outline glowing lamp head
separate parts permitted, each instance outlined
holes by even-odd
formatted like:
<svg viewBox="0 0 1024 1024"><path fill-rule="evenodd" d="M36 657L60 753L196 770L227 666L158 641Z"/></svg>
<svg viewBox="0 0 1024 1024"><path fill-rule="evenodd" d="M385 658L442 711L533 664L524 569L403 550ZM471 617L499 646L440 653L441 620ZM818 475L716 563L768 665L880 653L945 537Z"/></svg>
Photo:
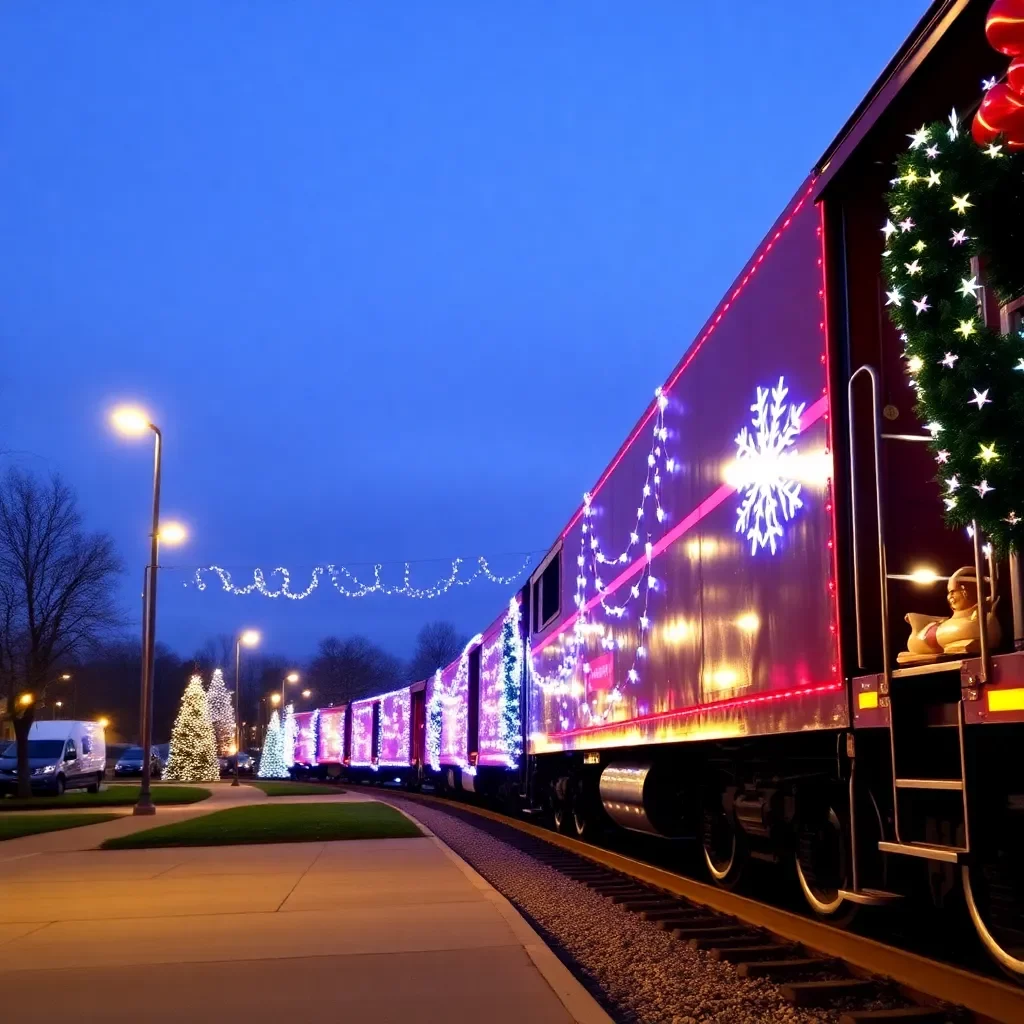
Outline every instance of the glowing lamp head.
<svg viewBox="0 0 1024 1024"><path fill-rule="evenodd" d="M62 681L70 681L72 677L70 673L65 673L60 676Z"/></svg>
<svg viewBox="0 0 1024 1024"><path fill-rule="evenodd" d="M106 729L110 726L110 722L109 718L105 717L100 717L97 721L97 723L101 728Z"/></svg>
<svg viewBox="0 0 1024 1024"><path fill-rule="evenodd" d="M18 698L17 702L20 707L29 707L34 701L34 696L30 693L23 693Z"/></svg>
<svg viewBox="0 0 1024 1024"><path fill-rule="evenodd" d="M270 699L272 706L277 707L281 702L281 695L275 692L271 694Z"/></svg>
<svg viewBox="0 0 1024 1024"><path fill-rule="evenodd" d="M63 707L63 702L59 700L55 702L55 705L58 709Z"/></svg>
<svg viewBox="0 0 1024 1024"><path fill-rule="evenodd" d="M311 697L311 690L307 689L302 691L302 697L307 699Z"/></svg>
<svg viewBox="0 0 1024 1024"><path fill-rule="evenodd" d="M123 436L130 437L138 437L144 435L150 428L150 419L142 408L135 406L119 406L112 411L110 419L115 430Z"/></svg>
<svg viewBox="0 0 1024 1024"><path fill-rule="evenodd" d="M174 546L178 545L184 542L188 536L186 528L180 523L172 521L160 525L159 538L161 542L167 545Z"/></svg>
<svg viewBox="0 0 1024 1024"><path fill-rule="evenodd" d="M299 682L300 676L298 672L292 672L287 675L286 680L288 682L294 684Z"/></svg>
<svg viewBox="0 0 1024 1024"><path fill-rule="evenodd" d="M260 641L261 637L258 631L249 629L242 632L239 638L240 643L245 646L252 647L256 646Z"/></svg>
<svg viewBox="0 0 1024 1024"><path fill-rule="evenodd" d="M941 579L934 569L927 567L917 567L910 574L910 581L918 585L930 585Z"/></svg>

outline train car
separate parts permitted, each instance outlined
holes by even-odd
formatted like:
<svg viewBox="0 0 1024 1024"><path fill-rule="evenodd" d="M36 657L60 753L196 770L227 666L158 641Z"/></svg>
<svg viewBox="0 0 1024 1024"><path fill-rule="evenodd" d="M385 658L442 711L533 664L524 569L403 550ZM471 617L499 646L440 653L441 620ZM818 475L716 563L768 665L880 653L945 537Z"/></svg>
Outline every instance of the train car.
<svg viewBox="0 0 1024 1024"><path fill-rule="evenodd" d="M292 755L294 767L300 772L305 773L310 772L318 766L318 754L319 711L315 710L307 712L298 712L294 714L295 732L295 738Z"/></svg>
<svg viewBox="0 0 1024 1024"><path fill-rule="evenodd" d="M321 707L317 713L317 744L316 748L317 770L316 774L325 778L337 777L342 774L346 756L346 729L348 705Z"/></svg>
<svg viewBox="0 0 1024 1024"><path fill-rule="evenodd" d="M1024 980L1024 761L1015 755L1024 739L1024 607L1016 559L1002 566L978 536L947 529L936 474L935 425L919 422L899 331L890 323L881 259L891 228L886 200L896 158L927 124L959 109L962 132L980 101L979 82L1006 69L984 36L988 0L937 0L776 221L511 605L430 679L411 688L394 745L422 777L441 787L519 800L527 811L549 810L555 827L582 836L610 825L658 835L693 835L702 845L708 874L722 887L736 886L753 857L793 871L812 910L841 924L863 907L892 905L918 891L939 899L960 891L985 948L1013 977ZM966 590L960 579L976 587L978 634L957 656L898 656L917 611L940 616L947 594ZM352 767L373 768L382 698L352 704ZM1024 299L1002 307L984 290L985 262L973 266L977 321L1024 334Z"/></svg>

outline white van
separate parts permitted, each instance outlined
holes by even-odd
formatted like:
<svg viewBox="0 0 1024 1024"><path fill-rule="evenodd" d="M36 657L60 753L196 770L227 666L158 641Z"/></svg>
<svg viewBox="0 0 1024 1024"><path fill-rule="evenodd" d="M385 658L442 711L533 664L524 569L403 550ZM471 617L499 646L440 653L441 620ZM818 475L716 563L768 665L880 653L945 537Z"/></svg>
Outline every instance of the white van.
<svg viewBox="0 0 1024 1024"><path fill-rule="evenodd" d="M61 795L66 789L85 788L90 792L97 792L104 777L106 756L104 727L96 721L37 721L29 728L28 751L32 792L46 792ZM0 793L15 792L17 787L17 743L11 739L0 752Z"/></svg>

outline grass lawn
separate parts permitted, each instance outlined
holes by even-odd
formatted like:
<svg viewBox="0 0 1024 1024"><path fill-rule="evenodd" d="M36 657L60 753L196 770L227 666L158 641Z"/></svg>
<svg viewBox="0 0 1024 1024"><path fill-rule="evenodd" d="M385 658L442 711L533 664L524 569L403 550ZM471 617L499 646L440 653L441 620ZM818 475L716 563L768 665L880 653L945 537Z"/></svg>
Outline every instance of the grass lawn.
<svg viewBox="0 0 1024 1024"><path fill-rule="evenodd" d="M120 815L97 813L81 813L83 814L23 815L13 815L0 817L0 841L13 839L23 836L61 830L99 823L117 818Z"/></svg>
<svg viewBox="0 0 1024 1024"><path fill-rule="evenodd" d="M133 805L138 799L139 787L134 785L113 785L98 793L91 794L81 790L70 791L61 796L37 796L23 799L15 798L0 798L0 813L27 810L59 810L104 807L125 807ZM158 805L187 804L195 803L210 798L211 790L194 786L152 785L151 792L153 802Z"/></svg>
<svg viewBox="0 0 1024 1024"><path fill-rule="evenodd" d="M388 805L368 801L359 803L263 804L232 808L152 829L106 840L103 849L127 849L155 847L207 846L385 838L408 838L422 835L421 831L408 819Z"/></svg>
<svg viewBox="0 0 1024 1024"><path fill-rule="evenodd" d="M285 781L271 781L257 780L244 783L260 789L269 797L315 795L325 796L346 792L333 785Z"/></svg>

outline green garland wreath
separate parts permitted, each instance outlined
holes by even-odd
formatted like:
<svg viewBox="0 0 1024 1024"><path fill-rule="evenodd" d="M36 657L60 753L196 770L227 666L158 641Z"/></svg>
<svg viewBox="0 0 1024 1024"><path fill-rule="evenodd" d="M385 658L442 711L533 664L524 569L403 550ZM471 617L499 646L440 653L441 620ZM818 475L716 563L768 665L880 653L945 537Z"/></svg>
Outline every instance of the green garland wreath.
<svg viewBox="0 0 1024 1024"><path fill-rule="evenodd" d="M1024 547L1024 338L987 328L977 308L981 285L971 271L971 257L983 256L985 282L1003 302L1024 293L1024 154L1009 151L1002 145L979 146L960 127L955 111L948 121L925 126L911 136L909 151L899 158L887 201L890 215L882 229L886 242L882 265L888 281L886 307L905 344L904 357L916 395L916 412L930 431L950 527L965 527L975 520L1000 552Z"/></svg>

